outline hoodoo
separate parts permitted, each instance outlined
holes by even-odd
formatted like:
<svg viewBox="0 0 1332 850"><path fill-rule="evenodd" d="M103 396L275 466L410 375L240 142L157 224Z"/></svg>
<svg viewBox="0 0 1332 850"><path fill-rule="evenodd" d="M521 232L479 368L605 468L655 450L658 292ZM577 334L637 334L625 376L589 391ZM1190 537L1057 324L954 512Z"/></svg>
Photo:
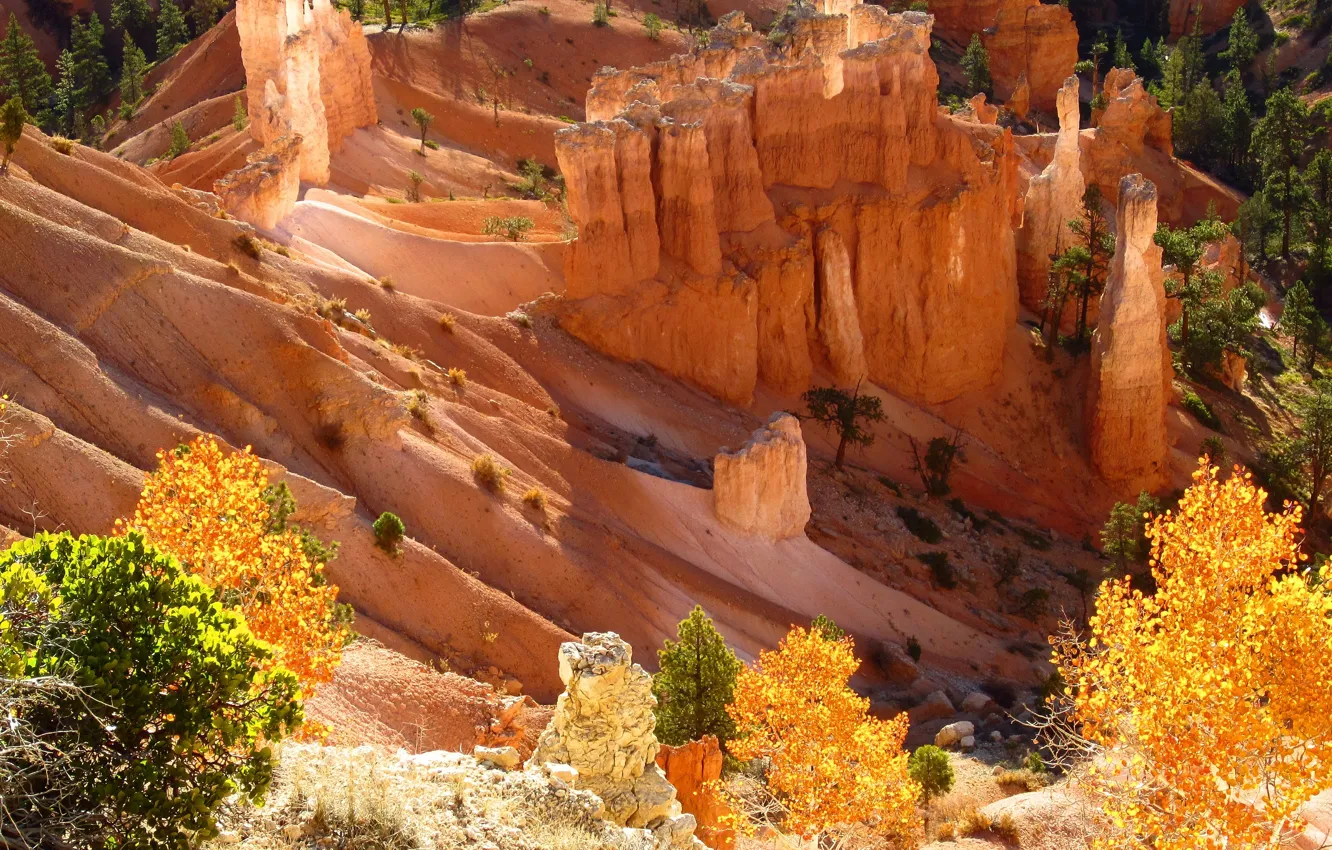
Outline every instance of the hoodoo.
<svg viewBox="0 0 1332 850"><path fill-rule="evenodd" d="M747 403L760 379L784 393L805 389L814 364L827 363L839 381L866 378L909 398L940 403L994 380L1017 306L1015 247L1017 161L1010 131L937 111L938 74L929 56L931 17L920 13L890 14L878 6L854 5L846 15L823 15L807 9L793 27L789 49L778 53L737 14L725 16L705 48L651 66L599 74L587 99L590 121L557 133L557 153L580 236L569 253L564 327L593 346L622 359L641 359L733 403Z"/></svg>
<svg viewBox="0 0 1332 850"><path fill-rule="evenodd" d="M1166 342L1165 299L1160 248L1152 242L1156 226L1156 186L1138 174L1125 176L1119 186L1119 204L1116 218L1117 242L1099 312L1100 320L1092 341L1088 405L1090 452L1095 469L1108 481L1123 484L1126 492L1159 487L1167 480L1167 446L1165 416L1173 374Z"/></svg>

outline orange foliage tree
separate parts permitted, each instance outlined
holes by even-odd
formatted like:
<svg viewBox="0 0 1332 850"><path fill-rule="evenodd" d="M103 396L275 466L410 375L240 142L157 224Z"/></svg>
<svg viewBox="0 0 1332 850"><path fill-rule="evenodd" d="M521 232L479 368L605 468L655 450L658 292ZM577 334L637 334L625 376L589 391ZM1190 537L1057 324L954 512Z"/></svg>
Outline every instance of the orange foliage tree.
<svg viewBox="0 0 1332 850"><path fill-rule="evenodd" d="M174 450L158 452L159 468L148 476L129 528L140 531L157 548L173 556L216 591L221 602L242 612L252 633L274 647L270 666L287 668L297 675L307 699L318 684L331 680L348 632L336 602L337 588L324 582L321 562L306 555L310 542L286 525L284 511L275 510L266 470L248 448L240 452L224 451L213 438L202 436Z"/></svg>
<svg viewBox="0 0 1332 850"><path fill-rule="evenodd" d="M1078 739L1092 756L1086 783L1102 802L1111 833L1099 846L1183 850L1284 847L1301 828L1298 811L1310 797L1332 786L1332 598L1327 567L1318 576L1301 569L1297 533L1301 510L1290 506L1276 515L1264 511L1265 493L1239 471L1224 481L1203 461L1175 514L1167 512L1149 524L1157 593L1146 597L1123 579L1103 585L1088 636L1056 638L1054 660L1067 684L1065 709Z"/></svg>
<svg viewBox="0 0 1332 850"><path fill-rule="evenodd" d="M828 639L819 630L796 627L785 637L776 651L764 651L754 666L740 671L729 711L737 726L739 739L731 743L732 754L741 759L768 758L767 790L780 805L779 827L804 839L863 822L880 834L913 844L922 824L915 804L921 788L908 774L908 757L901 748L909 725L904 713L884 722L867 715L869 701L854 694L847 682L858 666L851 638ZM735 811L746 810L745 801L722 789Z"/></svg>

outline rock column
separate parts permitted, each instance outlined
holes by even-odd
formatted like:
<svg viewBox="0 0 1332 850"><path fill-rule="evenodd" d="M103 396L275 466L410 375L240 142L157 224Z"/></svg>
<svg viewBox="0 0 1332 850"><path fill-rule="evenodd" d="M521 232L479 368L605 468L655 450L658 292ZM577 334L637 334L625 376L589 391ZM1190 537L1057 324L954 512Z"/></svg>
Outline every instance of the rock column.
<svg viewBox="0 0 1332 850"><path fill-rule="evenodd" d="M1157 198L1155 185L1138 174L1131 174L1120 181L1116 248L1100 307L1100 320L1092 341L1088 413L1088 426L1091 460L1098 473L1109 482L1122 484L1125 492L1156 488L1165 482L1167 467L1166 411L1172 374L1166 342L1165 303L1160 248L1154 244Z"/></svg>
<svg viewBox="0 0 1332 850"><path fill-rule="evenodd" d="M744 447L734 453L722 452L714 460L714 510L719 520L734 529L774 539L803 535L811 514L807 491L807 452L798 420L790 414L776 413L764 428L755 431Z"/></svg>
<svg viewBox="0 0 1332 850"><path fill-rule="evenodd" d="M1067 225L1069 220L1079 217L1085 185L1080 164L1079 124L1079 85L1077 76L1069 76L1058 93L1059 131L1052 161L1042 172L1031 179L1026 198L1023 224L1018 236L1018 275L1022 304L1034 312L1041 313L1051 255L1071 245L1073 237Z"/></svg>

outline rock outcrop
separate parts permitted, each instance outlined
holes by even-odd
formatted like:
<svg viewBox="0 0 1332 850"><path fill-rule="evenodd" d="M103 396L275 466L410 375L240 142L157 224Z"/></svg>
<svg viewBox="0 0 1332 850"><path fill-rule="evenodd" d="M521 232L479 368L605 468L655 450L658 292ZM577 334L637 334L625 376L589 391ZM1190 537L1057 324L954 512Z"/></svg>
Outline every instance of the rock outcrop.
<svg viewBox="0 0 1332 850"><path fill-rule="evenodd" d="M1166 343L1165 300L1160 248L1152 242L1156 226L1156 186L1136 173L1121 180L1116 221L1117 243L1100 305L1100 320L1092 341L1088 409L1090 454L1094 467L1106 481L1123 485L1124 492L1155 488L1164 482L1167 468L1166 409L1173 375Z"/></svg>
<svg viewBox="0 0 1332 850"><path fill-rule="evenodd" d="M1196 26L1199 35L1206 36L1215 33L1229 25L1236 9L1247 4L1243 0L1170 0L1168 16L1169 20L1169 38L1172 42L1187 34L1194 32Z"/></svg>
<svg viewBox="0 0 1332 850"><path fill-rule="evenodd" d="M1079 116L1079 82L1077 76L1069 76L1058 93L1059 131L1053 158L1043 171L1031 179L1026 197L1023 224L1017 239L1018 276L1022 303L1033 312L1041 313L1052 255L1070 247L1074 237L1068 227L1068 221L1079 217L1085 186L1080 165Z"/></svg>
<svg viewBox="0 0 1332 850"><path fill-rule="evenodd" d="M615 633L586 633L580 642L567 642L561 645L559 674L567 689L557 699L555 712L527 765L536 769L548 764L566 765L576 770L576 788L596 793L605 804L605 816L621 826L650 829L658 838L660 847L702 848L693 836L695 817L683 813L675 789L655 762L660 746L654 734L656 701L651 691L651 676L632 660L632 648Z"/></svg>
<svg viewBox="0 0 1332 850"><path fill-rule="evenodd" d="M1053 110L1056 106L1056 95L1064 79L1071 74L1077 61L1078 33L1070 11L1058 4L1042 4L1037 0L932 0L929 7L936 20L935 30L942 36L964 45L976 34L980 34L988 53L996 96L1012 105L1015 94L1021 93L1025 77L1027 103L1039 110Z"/></svg>
<svg viewBox="0 0 1332 850"><path fill-rule="evenodd" d="M724 761L716 736L709 735L678 747L662 745L655 761L675 788L684 812L693 815L697 821L696 836L712 850L730 850L735 846L736 836L735 829L723 826L729 808L717 795L706 788L707 783L720 779Z"/></svg>
<svg viewBox="0 0 1332 850"><path fill-rule="evenodd" d="M305 181L323 186L329 179L330 156L354 129L377 122L377 114L371 82L369 47L360 26L351 20L349 13L324 0L291 3L280 0L238 0L236 19L245 71L250 133L264 148L244 171L244 176L222 178L228 183L218 188L230 212L264 228L290 211L297 198L291 187Z"/></svg>
<svg viewBox="0 0 1332 850"><path fill-rule="evenodd" d="M741 531L775 539L802 535L811 513L807 490L807 453L799 421L793 415L778 412L766 426L754 432L746 445L732 454L724 450L714 460L714 512L724 524Z"/></svg>
<svg viewBox="0 0 1332 850"><path fill-rule="evenodd" d="M647 362L735 404L748 403L759 380L786 394L806 389L815 364L826 364L842 383L866 378L911 399L937 403L989 384L997 375L1009 329L1016 317L1016 155L1009 131L937 111L938 74L929 56L931 18L923 13L890 14L880 6L854 5L838 16L803 10L783 51L773 48L736 13L724 17L705 48L651 66L599 74L587 99L590 121L557 133L557 153L579 235L568 255L562 323L567 330L614 357Z"/></svg>

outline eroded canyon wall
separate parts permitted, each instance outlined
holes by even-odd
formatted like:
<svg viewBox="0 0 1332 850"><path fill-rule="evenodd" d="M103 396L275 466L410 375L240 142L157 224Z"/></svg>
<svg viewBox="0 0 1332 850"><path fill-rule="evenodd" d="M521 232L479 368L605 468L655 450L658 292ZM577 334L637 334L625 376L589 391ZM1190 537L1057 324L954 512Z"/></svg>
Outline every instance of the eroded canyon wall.
<svg viewBox="0 0 1332 850"><path fill-rule="evenodd" d="M334 7L329 0L237 0L236 19L246 77L246 92L250 132L263 147L245 168L218 181L217 190L229 212L266 229L293 208L300 180L323 186L329 179L329 158L353 130L378 121L371 82L369 49L360 25L353 22L348 12Z"/></svg>
<svg viewBox="0 0 1332 850"><path fill-rule="evenodd" d="M591 121L557 133L557 153L579 235L569 254L562 321L568 330L603 351L625 359L641 359L733 403L747 404L759 379L785 394L804 390L817 366L826 365L843 384L864 377L911 399L936 403L989 384L997 375L1017 304L1014 232L1021 211L1016 192L1017 159L1009 131L940 113L936 104L938 74L929 56L931 17L922 13L889 14L879 6L854 5L844 16L805 11L783 52L772 49L737 13L724 17L705 48L646 67L600 73L588 98Z"/></svg>

